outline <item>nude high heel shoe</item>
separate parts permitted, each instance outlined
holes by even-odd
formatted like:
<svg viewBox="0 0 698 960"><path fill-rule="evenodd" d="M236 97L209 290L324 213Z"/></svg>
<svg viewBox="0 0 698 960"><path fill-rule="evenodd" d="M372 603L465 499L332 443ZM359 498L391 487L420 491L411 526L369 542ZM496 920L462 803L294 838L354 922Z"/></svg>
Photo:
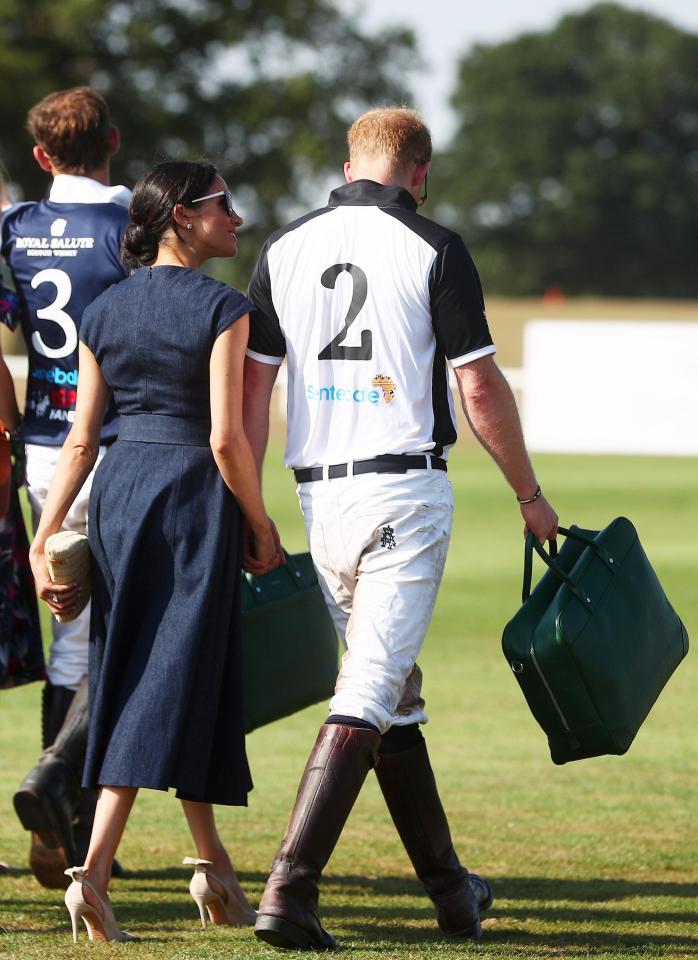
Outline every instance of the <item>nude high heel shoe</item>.
<svg viewBox="0 0 698 960"><path fill-rule="evenodd" d="M209 916L213 924L254 925L256 918L256 911L250 906L237 880L232 884L226 883L210 869L211 861L186 857L182 864L194 866L194 872L189 887L190 893L198 907L203 928L206 929ZM215 891L209 882L209 876L220 887L222 894Z"/></svg>
<svg viewBox="0 0 698 960"><path fill-rule="evenodd" d="M90 940L113 941L123 942L137 940L134 936L121 930L116 921L111 903L103 898L90 882L84 868L73 867L64 871L73 881L65 893L65 904L70 914L74 943L78 941L78 920L82 918ZM96 902L96 907L84 898L83 886L88 887Z"/></svg>

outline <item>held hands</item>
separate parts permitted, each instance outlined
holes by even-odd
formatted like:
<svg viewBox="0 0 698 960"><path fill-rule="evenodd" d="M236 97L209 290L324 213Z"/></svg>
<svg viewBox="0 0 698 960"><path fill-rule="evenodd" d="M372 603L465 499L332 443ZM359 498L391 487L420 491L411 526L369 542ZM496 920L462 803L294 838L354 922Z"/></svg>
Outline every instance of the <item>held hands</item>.
<svg viewBox="0 0 698 960"><path fill-rule="evenodd" d="M558 516L544 496L540 496L531 502L519 504L522 515L525 521L524 537L531 531L542 544L547 540L554 540L557 534L558 522Z"/></svg>
<svg viewBox="0 0 698 960"><path fill-rule="evenodd" d="M275 525L268 517L267 527L259 531L253 530L246 521L243 521L242 541L243 547L243 554L242 565L244 570L255 575L267 573L285 563L285 556L282 549L278 532Z"/></svg>
<svg viewBox="0 0 698 960"><path fill-rule="evenodd" d="M43 547L39 550L33 545L29 553L30 562L35 581L37 592L40 598L46 602L53 614L58 616L68 614L78 603L80 596L80 588L77 583L65 584L56 584L50 578L44 555Z"/></svg>

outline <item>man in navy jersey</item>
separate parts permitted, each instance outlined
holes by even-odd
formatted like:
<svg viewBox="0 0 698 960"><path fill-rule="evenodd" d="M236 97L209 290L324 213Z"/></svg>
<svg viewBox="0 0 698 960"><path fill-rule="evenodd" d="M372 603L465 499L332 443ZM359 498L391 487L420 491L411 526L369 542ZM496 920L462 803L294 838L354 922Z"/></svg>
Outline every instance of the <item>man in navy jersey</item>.
<svg viewBox="0 0 698 960"><path fill-rule="evenodd" d="M555 536L558 517L541 493L528 457L512 392L496 364L477 271L460 237L416 212L425 197L431 147L429 131L412 110L387 107L364 114L350 129L346 184L331 193L329 204L272 235L262 249L249 289L254 303L246 368L246 427L261 470L268 433L269 399L283 357L288 364L288 425L286 465L294 470L310 547L325 597L346 648L329 714L310 755L291 817L259 907L255 931L259 938L279 948L333 949L335 943L318 918L318 882L370 767L374 767L393 820L415 869L435 907L440 928L452 937L477 938L481 935L480 915L493 901L488 882L464 869L456 855L419 724L426 723L417 658L432 614L450 539L453 499L447 473L448 449L457 439L447 362L454 369L464 410L478 439L493 457L515 493L527 527L542 539Z"/></svg>
<svg viewBox="0 0 698 960"><path fill-rule="evenodd" d="M21 325L30 359L21 437L26 445L27 487L35 524L40 516L60 452L74 417L78 374L78 337L83 311L103 290L126 276L120 257L120 242L127 222L130 191L122 186L109 186L110 159L119 149L119 131L111 125L107 104L95 90L83 86L50 94L28 112L28 128L36 142L32 152L38 165L54 178L47 200L14 204L5 212L2 222L2 254L11 270L20 300ZM24 827L33 833L29 864L43 885L63 887L65 867L83 862L92 821L94 798L79 789L86 739L89 605L76 620L63 624L52 618L53 637L43 701L43 756L15 794L15 807ZM64 528L85 533L91 475L64 522ZM104 419L101 456L119 431L114 409L111 405Z"/></svg>

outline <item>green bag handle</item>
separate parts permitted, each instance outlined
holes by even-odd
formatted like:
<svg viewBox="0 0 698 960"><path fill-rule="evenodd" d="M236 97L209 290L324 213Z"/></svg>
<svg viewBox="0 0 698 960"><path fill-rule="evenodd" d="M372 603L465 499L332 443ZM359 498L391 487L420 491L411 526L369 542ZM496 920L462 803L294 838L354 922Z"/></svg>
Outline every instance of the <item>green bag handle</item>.
<svg viewBox="0 0 698 960"><path fill-rule="evenodd" d="M306 556L302 552L296 555L290 554L282 548L286 561L284 566L290 578L294 583L298 590L305 589L309 586L308 581L312 575L312 583L317 583L317 576L313 566L308 572L296 561L296 556L301 557Z"/></svg>
<svg viewBox="0 0 698 960"><path fill-rule="evenodd" d="M256 585L258 581L264 581L267 577L272 576L283 578L287 584L292 585L293 589L299 591L306 589L310 584L310 574L295 557L304 558L304 554L292 555L282 548L285 558L285 563L277 568L269 574L257 575L246 571L242 571L243 590L247 591L248 598L252 599L254 607L259 604L258 594L260 587ZM317 579L313 570L313 583L317 583Z"/></svg>
<svg viewBox="0 0 698 960"><path fill-rule="evenodd" d="M556 540L549 541L549 553L547 553L534 534L529 531L527 535L525 544L524 571L522 591L522 603L526 602L530 596L532 576L532 554L534 549L550 569L563 581L567 584L573 594L588 610L592 609L591 601L585 592L559 564L554 559L557 555L557 545ZM590 537L575 530L559 526L558 532L590 547L614 574L617 568L613 557L603 547Z"/></svg>

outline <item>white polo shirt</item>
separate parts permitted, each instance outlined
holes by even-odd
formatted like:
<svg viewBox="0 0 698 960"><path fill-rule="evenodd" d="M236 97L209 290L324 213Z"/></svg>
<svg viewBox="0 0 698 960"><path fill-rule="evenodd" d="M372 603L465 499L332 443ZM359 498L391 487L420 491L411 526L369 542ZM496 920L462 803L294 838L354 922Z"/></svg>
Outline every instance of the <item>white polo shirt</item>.
<svg viewBox="0 0 698 960"><path fill-rule="evenodd" d="M387 454L434 452L438 456L456 441L455 411L448 383L447 359L455 367L496 351L486 321L481 285L471 258L460 236L418 214L414 198L402 188L361 179L331 192L329 204L274 233L263 247L250 284L249 297L258 309L252 314L248 356L261 362L279 364L288 357L288 429L285 465L295 468L340 463Z"/></svg>

